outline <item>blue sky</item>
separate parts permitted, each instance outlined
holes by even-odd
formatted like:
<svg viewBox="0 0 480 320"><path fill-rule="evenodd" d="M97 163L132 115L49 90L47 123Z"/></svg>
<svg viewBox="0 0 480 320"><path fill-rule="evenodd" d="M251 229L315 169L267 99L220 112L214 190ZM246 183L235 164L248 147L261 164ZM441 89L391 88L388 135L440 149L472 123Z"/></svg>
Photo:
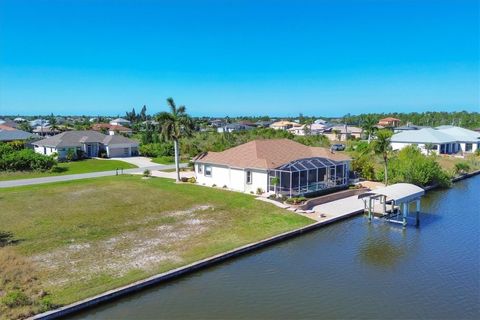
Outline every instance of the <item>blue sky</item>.
<svg viewBox="0 0 480 320"><path fill-rule="evenodd" d="M479 29L479 1L343 0L237 1L215 0L189 1L118 0L44 1L0 0L0 114L122 114L133 107L139 109L145 104L151 113L165 110L165 99L171 96L194 116L255 115L298 115L337 116L367 112L458 110L480 111Z"/></svg>

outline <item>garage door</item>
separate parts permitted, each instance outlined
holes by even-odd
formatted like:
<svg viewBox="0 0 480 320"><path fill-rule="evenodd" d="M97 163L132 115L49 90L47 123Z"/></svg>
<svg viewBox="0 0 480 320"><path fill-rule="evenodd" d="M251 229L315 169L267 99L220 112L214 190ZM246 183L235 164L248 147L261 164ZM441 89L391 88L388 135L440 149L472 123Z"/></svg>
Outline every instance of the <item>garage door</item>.
<svg viewBox="0 0 480 320"><path fill-rule="evenodd" d="M130 155L130 153L129 148L109 148L109 157L129 157Z"/></svg>

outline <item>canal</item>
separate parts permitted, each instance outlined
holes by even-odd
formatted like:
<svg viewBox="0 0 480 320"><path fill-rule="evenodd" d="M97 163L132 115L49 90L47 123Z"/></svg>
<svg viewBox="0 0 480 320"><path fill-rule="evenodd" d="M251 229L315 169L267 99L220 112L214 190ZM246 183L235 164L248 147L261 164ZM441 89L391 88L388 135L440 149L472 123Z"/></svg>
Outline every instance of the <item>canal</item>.
<svg viewBox="0 0 480 320"><path fill-rule="evenodd" d="M170 282L75 315L69 319L190 319L207 318L224 319L347 318L451 318L480 318L480 175L457 183L450 189L429 192L422 202L421 226L417 229L411 226L404 231L400 226L377 222L369 224L367 220L361 216L337 223L319 230Z"/></svg>

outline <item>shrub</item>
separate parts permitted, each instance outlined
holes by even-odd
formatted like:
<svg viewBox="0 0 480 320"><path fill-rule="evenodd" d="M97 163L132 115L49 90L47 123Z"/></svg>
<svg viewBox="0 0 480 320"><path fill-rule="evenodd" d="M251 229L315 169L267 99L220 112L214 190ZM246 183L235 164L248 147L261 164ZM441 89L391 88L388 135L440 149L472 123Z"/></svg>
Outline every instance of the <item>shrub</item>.
<svg viewBox="0 0 480 320"><path fill-rule="evenodd" d="M100 150L98 156L101 158L107 158L107 152L104 150Z"/></svg>
<svg viewBox="0 0 480 320"><path fill-rule="evenodd" d="M470 170L470 166L468 163L464 162L459 162L455 164L455 166L454 170L455 174L465 174L469 172Z"/></svg>
<svg viewBox="0 0 480 320"><path fill-rule="evenodd" d="M188 180L189 183L196 183L197 182L195 177L190 177Z"/></svg>
<svg viewBox="0 0 480 320"><path fill-rule="evenodd" d="M151 171L149 169L145 169L143 172L143 176L147 178L151 176Z"/></svg>
<svg viewBox="0 0 480 320"><path fill-rule="evenodd" d="M0 170L5 171L27 171L38 170L42 171L49 170L58 162L52 157L39 154L30 149L24 149L19 151L15 151L10 147L0 146Z"/></svg>
<svg viewBox="0 0 480 320"><path fill-rule="evenodd" d="M262 195L264 192L265 191L261 188L257 188L256 190L256 194L258 195Z"/></svg>
<svg viewBox="0 0 480 320"><path fill-rule="evenodd" d="M16 307L24 306L29 304L30 302L29 298L22 291L18 290L14 290L9 292L2 298L2 303L11 308Z"/></svg>
<svg viewBox="0 0 480 320"><path fill-rule="evenodd" d="M139 148L139 150L140 154L144 156L156 158L165 156L170 157L174 156L174 152L173 145L172 143L151 143L149 144L142 144Z"/></svg>
<svg viewBox="0 0 480 320"><path fill-rule="evenodd" d="M8 231L1 231L0 229L0 247L3 247L10 244L14 243L15 241L13 233Z"/></svg>
<svg viewBox="0 0 480 320"><path fill-rule="evenodd" d="M75 159L77 155L76 150L74 149L68 149L67 153L65 158L66 158L67 161L71 161L75 160Z"/></svg>
<svg viewBox="0 0 480 320"><path fill-rule="evenodd" d="M225 185L221 188L227 189L228 188L227 185Z"/></svg>
<svg viewBox="0 0 480 320"><path fill-rule="evenodd" d="M188 182L189 178L185 177L182 177L180 178L181 182L185 182L184 183Z"/></svg>
<svg viewBox="0 0 480 320"><path fill-rule="evenodd" d="M216 184L212 184L212 187L216 187L217 185Z"/></svg>

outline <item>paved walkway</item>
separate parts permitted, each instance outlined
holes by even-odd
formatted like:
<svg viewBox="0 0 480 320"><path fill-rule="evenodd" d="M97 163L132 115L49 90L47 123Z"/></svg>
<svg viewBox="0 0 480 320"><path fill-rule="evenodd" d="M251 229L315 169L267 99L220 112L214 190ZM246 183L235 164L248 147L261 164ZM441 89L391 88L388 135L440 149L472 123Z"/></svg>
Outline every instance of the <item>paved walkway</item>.
<svg viewBox="0 0 480 320"><path fill-rule="evenodd" d="M342 199L333 201L316 206L312 208L315 213L298 213L308 217L309 217L318 221L323 221L345 217L351 216L364 211L364 203L362 199L358 199L358 195Z"/></svg>
<svg viewBox="0 0 480 320"><path fill-rule="evenodd" d="M4 188L11 187L31 185L47 183L65 181L75 180L108 176L113 176L117 174L117 171L114 170L110 171L105 171L88 173L58 176L40 177L42 178L25 179L2 181L0 181L0 188ZM156 164L153 166L139 168L129 169L122 170L124 174L134 174L143 173L144 169L148 169L152 171L157 170L173 169L176 167L173 165L160 165ZM185 164L181 164L181 168L187 165ZM121 174L121 171L119 170L118 174Z"/></svg>

